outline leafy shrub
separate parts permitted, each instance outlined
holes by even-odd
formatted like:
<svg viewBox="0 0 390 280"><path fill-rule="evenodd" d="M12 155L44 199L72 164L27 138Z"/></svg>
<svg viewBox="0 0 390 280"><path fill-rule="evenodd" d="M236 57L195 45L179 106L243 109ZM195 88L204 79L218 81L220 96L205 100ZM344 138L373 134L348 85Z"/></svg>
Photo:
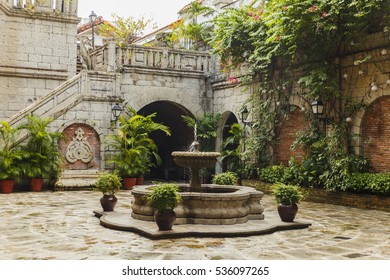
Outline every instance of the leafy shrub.
<svg viewBox="0 0 390 280"><path fill-rule="evenodd" d="M212 184L227 185L234 185L237 183L238 177L234 172L226 172L224 173L216 174L213 178L212 182L214 183Z"/></svg>
<svg viewBox="0 0 390 280"><path fill-rule="evenodd" d="M350 191L362 193L366 193L382 195L389 196L390 194L390 173L354 173L347 177L345 181L345 186L346 186L345 190Z"/></svg>
<svg viewBox="0 0 390 280"><path fill-rule="evenodd" d="M289 205L295 204L299 202L302 198L302 194L298 186L288 185L281 183L276 183L273 187L272 191L276 201L278 204Z"/></svg>
<svg viewBox="0 0 390 280"><path fill-rule="evenodd" d="M156 210L161 210L159 211L163 212L167 210L173 210L181 202L181 198L178 191L178 185L174 184L162 184L153 188L152 192L147 198L152 208Z"/></svg>
<svg viewBox="0 0 390 280"><path fill-rule="evenodd" d="M105 195L113 195L118 191L120 190L121 186L121 182L119 177L115 174L111 174L101 173L103 174L99 174L98 180L97 180L95 188L96 191L100 191Z"/></svg>
<svg viewBox="0 0 390 280"><path fill-rule="evenodd" d="M287 167L286 167L282 165L272 165L274 166L270 166L260 169L259 168L258 175L260 180L271 183L282 182L284 178Z"/></svg>

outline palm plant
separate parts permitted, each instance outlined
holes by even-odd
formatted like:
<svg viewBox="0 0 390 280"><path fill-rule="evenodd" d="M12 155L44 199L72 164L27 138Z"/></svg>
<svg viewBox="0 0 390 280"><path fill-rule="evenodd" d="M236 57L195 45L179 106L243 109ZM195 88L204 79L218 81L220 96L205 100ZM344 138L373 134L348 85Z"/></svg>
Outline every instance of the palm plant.
<svg viewBox="0 0 390 280"><path fill-rule="evenodd" d="M242 134L243 130L242 126L235 122L230 128L229 132L230 136L224 141L223 145L223 149L221 159L222 161L226 161L227 165L227 170L230 171L236 172L240 175L243 167L242 164L242 158L241 153L242 147L241 143L243 139Z"/></svg>
<svg viewBox="0 0 390 280"><path fill-rule="evenodd" d="M161 159L158 154L158 149L153 139L149 138L151 133L159 130L170 136L170 129L165 125L154 122L153 119L156 115L156 113L145 116L139 114L132 108L128 106L126 116L120 116L118 120L120 124L118 134L110 136L113 146L118 152L114 154L110 162L115 164L119 174L123 177L134 177L145 174L153 165L161 163Z"/></svg>
<svg viewBox="0 0 390 280"><path fill-rule="evenodd" d="M61 169L61 156L58 149L57 142L62 136L62 133L58 132L51 132L48 130L48 126L53 119L49 118L42 119L36 116L32 115L27 117L27 122L20 128L27 130L28 136L26 144L22 148L26 158L22 165L21 165L23 173L30 178L57 178L58 175Z"/></svg>
<svg viewBox="0 0 390 280"><path fill-rule="evenodd" d="M8 122L4 121L0 121L0 180L6 180L13 179L21 174L20 163L24 158L24 154L21 150L20 145L15 141L20 131L20 127L13 128Z"/></svg>

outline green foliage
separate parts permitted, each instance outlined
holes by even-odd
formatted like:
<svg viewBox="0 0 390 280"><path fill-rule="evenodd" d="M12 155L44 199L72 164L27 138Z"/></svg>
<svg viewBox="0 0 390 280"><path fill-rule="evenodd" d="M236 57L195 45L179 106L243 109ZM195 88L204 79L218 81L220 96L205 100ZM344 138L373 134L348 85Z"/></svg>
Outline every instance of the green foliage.
<svg viewBox="0 0 390 280"><path fill-rule="evenodd" d="M59 132L50 132L48 129L48 125L52 122L53 118L48 118L42 119L36 116L32 115L27 117L27 122L21 126L21 129L25 129L28 134L27 143L21 147L24 154L25 158L21 164L22 172L25 175L30 178L57 178L62 168L62 159L58 147L58 140L64 136Z"/></svg>
<svg viewBox="0 0 390 280"><path fill-rule="evenodd" d="M286 167L282 165L272 165L274 166L270 166L262 168L258 170L258 175L260 180L265 182L274 183L279 182L283 182L284 175L286 171L287 167Z"/></svg>
<svg viewBox="0 0 390 280"><path fill-rule="evenodd" d="M143 34L146 29L151 27L155 29L157 24L151 19L146 18L142 16L139 18L134 18L132 17L126 18L113 14L113 18L115 22L115 25L105 22L98 26L97 33L105 37L112 37L120 46L131 43L143 35Z"/></svg>
<svg viewBox="0 0 390 280"><path fill-rule="evenodd" d="M275 199L278 204L289 205L295 204L300 202L299 201L303 198L302 193L298 186L288 185L281 183L275 183L277 184L273 185L272 192L275 197Z"/></svg>
<svg viewBox="0 0 390 280"><path fill-rule="evenodd" d="M147 197L148 201L153 209L163 212L166 210L172 210L176 207L178 206L181 201L181 197L178 190L178 185L174 184L160 184L162 185L155 186L153 189L151 194Z"/></svg>
<svg viewBox="0 0 390 280"><path fill-rule="evenodd" d="M225 173L221 173L214 175L212 182L213 184L226 185L234 185L237 183L238 177L236 173L232 172L223 172Z"/></svg>
<svg viewBox="0 0 390 280"><path fill-rule="evenodd" d="M167 135L170 135L170 129L165 125L154 122L153 119L156 115L156 112L147 116L143 116L139 114L132 108L128 107L125 115L118 118L120 124L118 134L109 136L110 144L118 151L112 157L109 162L114 164L121 177L135 177L144 174L153 166L161 163L161 159L158 154L158 149L154 141L150 137L151 132L161 131Z"/></svg>
<svg viewBox="0 0 390 280"><path fill-rule="evenodd" d="M211 14L215 11L211 8L200 4L196 1L193 1L183 15L180 21L179 21L172 26L172 31L168 38L170 41L170 45L181 48L185 48L185 44L191 43L191 49L197 49L199 43L206 44L207 39L210 35L211 30L211 26L208 21L203 22L199 24L197 19L199 16Z"/></svg>
<svg viewBox="0 0 390 280"><path fill-rule="evenodd" d="M105 195L113 195L118 191L120 190L121 186L122 186L120 177L115 174L101 173L103 174L99 174L98 179L95 186L95 190L101 192Z"/></svg>
<svg viewBox="0 0 390 280"><path fill-rule="evenodd" d="M227 171L235 171L238 175L242 175L244 169L242 159L242 141L244 141L243 136L243 127L239 124L235 123L230 126L229 135L223 144L223 149L221 155L221 161L227 163Z"/></svg>
<svg viewBox="0 0 390 280"><path fill-rule="evenodd" d="M345 191L349 191L361 193L382 195L385 196L390 196L390 173L354 173L346 177L344 187L345 185Z"/></svg>
<svg viewBox="0 0 390 280"><path fill-rule="evenodd" d="M247 142L245 156L256 156L258 166L264 166L270 161L269 148L277 138L288 110L275 104L288 103L292 94L309 104L311 100L319 99L330 105L327 112L335 116L334 123L340 127L335 129L341 133L339 137L333 136L328 140L314 125L310 131L300 135L299 144L304 145L307 156L306 160L301 167L306 179L300 178L308 185L324 185L331 190L345 172L344 163L340 162L343 157L353 155L351 142L352 136L341 123L347 117L366 107L365 101L356 102L351 99L352 90L343 96L339 80L340 76L340 64L336 57L340 57L350 45L359 47L371 32L378 31L389 25L390 6L389 1L367 0L363 1L349 0L345 1L327 0L323 1L299 0L274 0L272 1L254 1L237 9L224 9L213 21L216 26L209 42L215 54L219 55L223 69L227 72L244 64L250 68L248 80L259 82L259 91L252 97L252 115L256 116L252 136ZM300 90L292 92L292 83L300 84ZM358 63L365 63L371 59L368 55ZM328 174L322 174L322 170L330 170ZM334 141L328 145L327 140Z"/></svg>
<svg viewBox="0 0 390 280"><path fill-rule="evenodd" d="M16 138L20 132L20 127L12 128L8 122L4 121L0 121L0 179L13 179L20 175L21 171L20 164L24 158L24 154L21 149L20 144L15 142Z"/></svg>

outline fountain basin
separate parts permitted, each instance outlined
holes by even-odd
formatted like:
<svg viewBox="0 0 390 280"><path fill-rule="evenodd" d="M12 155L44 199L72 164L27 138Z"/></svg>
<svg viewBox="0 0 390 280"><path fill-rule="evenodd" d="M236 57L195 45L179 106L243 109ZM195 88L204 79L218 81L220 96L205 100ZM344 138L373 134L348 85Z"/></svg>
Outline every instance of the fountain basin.
<svg viewBox="0 0 390 280"><path fill-rule="evenodd" d="M221 153L217 152L201 152L197 151L193 152L180 152L176 151L178 152L173 152L172 155L174 158L174 162L182 167L199 169L201 168L208 167L214 165L217 161L217 157L219 157Z"/></svg>
<svg viewBox="0 0 390 280"><path fill-rule="evenodd" d="M263 212L264 208L260 203L263 193L250 187L240 186L227 186L208 184L210 185L202 185L201 192L189 192L190 188L188 184L179 185L182 202L175 210L177 218L175 224L195 224L218 225L228 225L245 223L249 220L264 220ZM148 205L146 197L154 186L137 186L131 191L134 197L134 201L132 205L132 218L145 221L154 221L154 210Z"/></svg>

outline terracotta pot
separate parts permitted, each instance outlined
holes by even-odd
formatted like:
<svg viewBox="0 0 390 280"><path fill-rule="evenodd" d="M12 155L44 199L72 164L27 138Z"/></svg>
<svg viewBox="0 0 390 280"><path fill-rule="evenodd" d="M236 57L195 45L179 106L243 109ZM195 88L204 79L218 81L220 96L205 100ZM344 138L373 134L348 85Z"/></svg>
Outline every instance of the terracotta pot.
<svg viewBox="0 0 390 280"><path fill-rule="evenodd" d="M115 195L103 195L103 196L100 200L101 205L103 209L105 212L114 211L114 209L117 203L117 197L116 199Z"/></svg>
<svg viewBox="0 0 390 280"><path fill-rule="evenodd" d="M144 178L142 177L137 177L136 179L136 183L134 184L139 185L143 185L144 183Z"/></svg>
<svg viewBox="0 0 390 280"><path fill-rule="evenodd" d="M154 218L157 225L160 231L164 231L171 230L176 219L176 214L173 210L169 210L162 212L158 210L154 213Z"/></svg>
<svg viewBox="0 0 390 280"><path fill-rule="evenodd" d="M0 182L1 192L5 194L8 194L13 192L14 184L14 180L12 179L8 180L1 180Z"/></svg>
<svg viewBox="0 0 390 280"><path fill-rule="evenodd" d="M136 183L136 178L123 178L123 185L124 189L129 190L133 189L133 188Z"/></svg>
<svg viewBox="0 0 390 280"><path fill-rule="evenodd" d="M40 192L42 190L44 182L42 178L31 178L30 181L30 187L32 191L36 192Z"/></svg>
<svg viewBox="0 0 390 280"><path fill-rule="evenodd" d="M278 212L280 217L282 221L287 222L293 222L297 213L298 209L298 208L297 204L289 205L284 205L280 204L279 206L278 204Z"/></svg>

